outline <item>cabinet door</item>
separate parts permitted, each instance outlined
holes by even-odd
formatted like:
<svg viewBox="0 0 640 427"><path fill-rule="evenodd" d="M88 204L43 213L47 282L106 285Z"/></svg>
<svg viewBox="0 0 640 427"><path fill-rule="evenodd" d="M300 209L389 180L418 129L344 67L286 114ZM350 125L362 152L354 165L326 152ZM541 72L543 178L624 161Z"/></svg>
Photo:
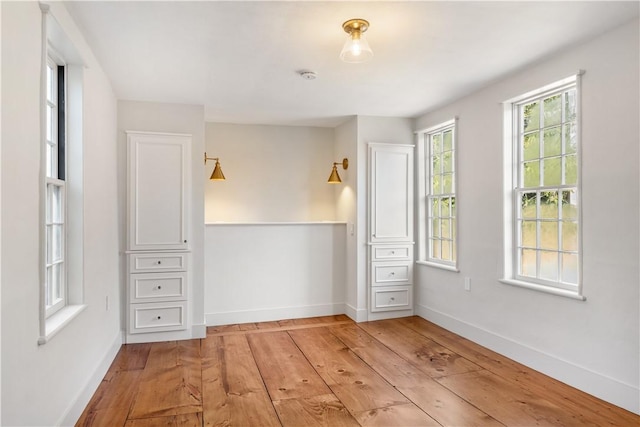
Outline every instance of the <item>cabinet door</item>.
<svg viewBox="0 0 640 427"><path fill-rule="evenodd" d="M370 143L369 148L369 170L370 198L369 202L370 222L370 243L396 242L413 242L413 146L405 145L384 144Z"/></svg>
<svg viewBox="0 0 640 427"><path fill-rule="evenodd" d="M147 250L188 249L187 233L189 185L190 136L183 135L128 133L128 159L129 231L128 236L129 250Z"/></svg>

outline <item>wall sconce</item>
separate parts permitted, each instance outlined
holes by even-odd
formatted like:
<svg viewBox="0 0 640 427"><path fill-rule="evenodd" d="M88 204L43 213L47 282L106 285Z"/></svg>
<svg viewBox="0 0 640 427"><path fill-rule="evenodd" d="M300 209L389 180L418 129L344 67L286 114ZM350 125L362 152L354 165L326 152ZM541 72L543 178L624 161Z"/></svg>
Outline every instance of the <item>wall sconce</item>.
<svg viewBox="0 0 640 427"><path fill-rule="evenodd" d="M208 160L215 160L215 166L212 173L210 177L210 180L217 181L223 181L226 179L221 169L219 161L219 158L215 158L207 157L207 153L205 151L204 156L204 161L206 166L207 159Z"/></svg>
<svg viewBox="0 0 640 427"><path fill-rule="evenodd" d="M363 19L350 19L342 24L342 26L344 31L350 35L344 45L340 55L342 61L350 63L361 63L367 61L372 58L373 53L366 39L363 34L369 27L369 22Z"/></svg>
<svg viewBox="0 0 640 427"><path fill-rule="evenodd" d="M343 158L342 162L334 162L333 164L333 168L331 172L330 176L327 182L331 184L335 184L340 183L342 182L337 170L337 165L342 165L343 169L346 170L348 169L348 165L349 163L347 158Z"/></svg>

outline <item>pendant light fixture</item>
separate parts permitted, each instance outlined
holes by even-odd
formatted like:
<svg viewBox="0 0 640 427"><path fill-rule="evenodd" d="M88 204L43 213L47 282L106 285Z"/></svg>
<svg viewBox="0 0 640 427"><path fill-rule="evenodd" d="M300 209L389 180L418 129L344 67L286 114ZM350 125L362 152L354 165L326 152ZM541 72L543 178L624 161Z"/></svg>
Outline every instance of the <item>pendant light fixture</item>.
<svg viewBox="0 0 640 427"><path fill-rule="evenodd" d="M346 170L348 169L348 160L349 159L345 158L340 162L335 162L333 163L333 167L329 178L327 182L331 184L337 184L342 182L337 170L337 165L342 165L343 169Z"/></svg>
<svg viewBox="0 0 640 427"><path fill-rule="evenodd" d="M342 26L345 32L349 35L340 54L340 58L345 62L352 63L361 63L367 61L372 58L373 53L363 33L369 28L369 22L363 19L351 19L344 22Z"/></svg>
<svg viewBox="0 0 640 427"><path fill-rule="evenodd" d="M223 181L226 179L223 173L219 162L219 158L215 158L207 157L206 151L204 154L204 158L205 164L206 165L207 160L215 160L215 165L212 173L210 177L210 180L217 181Z"/></svg>

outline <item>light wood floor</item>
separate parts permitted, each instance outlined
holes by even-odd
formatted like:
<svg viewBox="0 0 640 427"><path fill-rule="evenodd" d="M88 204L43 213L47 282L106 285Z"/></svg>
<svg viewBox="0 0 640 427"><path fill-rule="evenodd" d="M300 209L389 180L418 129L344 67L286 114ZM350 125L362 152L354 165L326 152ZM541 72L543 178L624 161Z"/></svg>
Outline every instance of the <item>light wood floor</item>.
<svg viewBox="0 0 640 427"><path fill-rule="evenodd" d="M640 417L563 384L447 331L419 317L414 317L356 324L344 315L226 326L208 329L207 339L123 346L101 384L78 422L77 426L314 426L502 426L640 426Z"/></svg>

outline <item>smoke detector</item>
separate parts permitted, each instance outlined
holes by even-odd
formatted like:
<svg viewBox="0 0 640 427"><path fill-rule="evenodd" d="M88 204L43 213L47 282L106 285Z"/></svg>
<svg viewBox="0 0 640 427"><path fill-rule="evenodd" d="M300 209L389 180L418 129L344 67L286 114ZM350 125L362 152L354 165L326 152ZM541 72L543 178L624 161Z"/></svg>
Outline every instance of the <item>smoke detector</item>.
<svg viewBox="0 0 640 427"><path fill-rule="evenodd" d="M298 72L301 77L306 80L313 80L317 78L317 74L315 72L306 70L304 70Z"/></svg>

